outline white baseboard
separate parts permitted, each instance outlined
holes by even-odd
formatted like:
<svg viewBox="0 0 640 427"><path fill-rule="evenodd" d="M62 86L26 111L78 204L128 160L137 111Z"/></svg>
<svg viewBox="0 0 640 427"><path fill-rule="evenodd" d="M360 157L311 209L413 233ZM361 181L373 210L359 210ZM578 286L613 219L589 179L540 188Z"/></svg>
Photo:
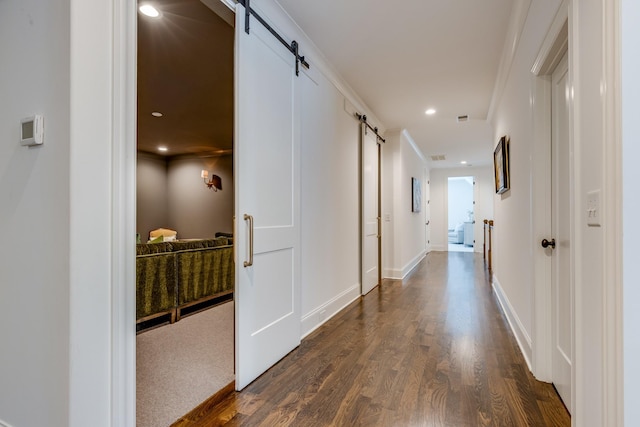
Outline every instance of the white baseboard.
<svg viewBox="0 0 640 427"><path fill-rule="evenodd" d="M303 316L301 322L301 338L304 338L315 330L355 300L360 297L360 284L355 284L330 300Z"/></svg>
<svg viewBox="0 0 640 427"><path fill-rule="evenodd" d="M448 245L432 244L431 247L431 251L435 251L439 252L448 251Z"/></svg>
<svg viewBox="0 0 640 427"><path fill-rule="evenodd" d="M401 268L388 268L383 270L383 274L384 278L392 279L397 280L402 280L426 257L427 253L426 251L422 251L415 257L404 266Z"/></svg>
<svg viewBox="0 0 640 427"><path fill-rule="evenodd" d="M398 280L402 280L402 271L399 269L384 269L383 273L383 277L386 279Z"/></svg>
<svg viewBox="0 0 640 427"><path fill-rule="evenodd" d="M529 335L523 326L520 320L503 290L497 277L493 274L492 286L502 310L505 315L518 344L530 371L532 370L532 366L531 362L532 358L532 343Z"/></svg>
<svg viewBox="0 0 640 427"><path fill-rule="evenodd" d="M5 421L0 420L0 427L12 427L9 424L4 422Z"/></svg>
<svg viewBox="0 0 640 427"><path fill-rule="evenodd" d="M402 278L406 277L426 256L426 252L424 251L419 252L414 258L405 265L402 270Z"/></svg>

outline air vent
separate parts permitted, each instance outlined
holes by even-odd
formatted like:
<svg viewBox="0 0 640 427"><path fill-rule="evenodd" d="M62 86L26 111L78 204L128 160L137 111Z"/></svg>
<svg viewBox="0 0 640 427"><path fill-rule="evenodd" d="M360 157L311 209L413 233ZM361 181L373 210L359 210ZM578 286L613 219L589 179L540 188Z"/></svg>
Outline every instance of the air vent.
<svg viewBox="0 0 640 427"><path fill-rule="evenodd" d="M444 161L445 159L445 155L432 155L431 158L432 161Z"/></svg>
<svg viewBox="0 0 640 427"><path fill-rule="evenodd" d="M457 122L464 122L468 121L468 115L459 115L461 116L457 116Z"/></svg>

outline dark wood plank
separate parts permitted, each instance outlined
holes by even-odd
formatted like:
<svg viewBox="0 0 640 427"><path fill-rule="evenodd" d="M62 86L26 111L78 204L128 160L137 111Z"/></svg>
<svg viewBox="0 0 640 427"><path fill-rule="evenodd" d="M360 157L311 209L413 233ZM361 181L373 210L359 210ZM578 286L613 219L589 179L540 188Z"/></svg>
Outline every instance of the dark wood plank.
<svg viewBox="0 0 640 427"><path fill-rule="evenodd" d="M570 426L570 418L552 385L538 382L532 376L493 294L480 254L464 253L432 253L403 281L385 280L381 286L352 304L304 340L298 348L241 392L228 395L219 404L194 411L179 421L178 427L197 426L401 426L409 425L464 426Z"/></svg>

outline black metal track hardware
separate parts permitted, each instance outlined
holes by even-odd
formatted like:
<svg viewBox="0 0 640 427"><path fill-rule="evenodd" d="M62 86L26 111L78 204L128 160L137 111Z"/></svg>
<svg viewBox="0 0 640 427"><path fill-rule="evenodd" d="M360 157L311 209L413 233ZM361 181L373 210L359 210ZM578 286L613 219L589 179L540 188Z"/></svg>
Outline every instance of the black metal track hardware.
<svg viewBox="0 0 640 427"><path fill-rule="evenodd" d="M263 26L295 56L296 60L296 76L299 76L299 65L302 64L306 69L310 69L310 64L305 60L305 56L299 56L299 46L298 42L294 40L290 44L279 35L256 11L251 8L250 3L251 0L239 0L238 2L245 7L245 31L248 35L250 32L250 16L253 15Z"/></svg>
<svg viewBox="0 0 640 427"><path fill-rule="evenodd" d="M378 140L380 140L384 143L386 143L386 141L383 137L379 135L377 127L372 127L367 121L367 117L366 115L362 115L356 112L355 115L358 120L366 125L368 129L372 130L375 134Z"/></svg>

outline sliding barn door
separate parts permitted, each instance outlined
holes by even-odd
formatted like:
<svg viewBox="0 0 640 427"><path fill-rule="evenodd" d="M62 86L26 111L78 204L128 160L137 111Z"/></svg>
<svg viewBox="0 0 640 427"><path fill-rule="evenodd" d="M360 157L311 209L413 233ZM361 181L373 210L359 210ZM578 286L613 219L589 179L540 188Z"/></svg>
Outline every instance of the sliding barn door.
<svg viewBox="0 0 640 427"><path fill-rule="evenodd" d="M241 390L297 346L300 341L300 215L299 203L300 186L298 78L295 73L295 57L252 17L250 34L245 33L244 8L238 3L236 13L236 73L235 162L236 220L236 389Z"/></svg>
<svg viewBox="0 0 640 427"><path fill-rule="evenodd" d="M380 170L379 147L376 135L368 130L366 124L361 124L362 185L362 214L361 271L362 281L361 294L365 295L380 283L380 222L379 177Z"/></svg>

